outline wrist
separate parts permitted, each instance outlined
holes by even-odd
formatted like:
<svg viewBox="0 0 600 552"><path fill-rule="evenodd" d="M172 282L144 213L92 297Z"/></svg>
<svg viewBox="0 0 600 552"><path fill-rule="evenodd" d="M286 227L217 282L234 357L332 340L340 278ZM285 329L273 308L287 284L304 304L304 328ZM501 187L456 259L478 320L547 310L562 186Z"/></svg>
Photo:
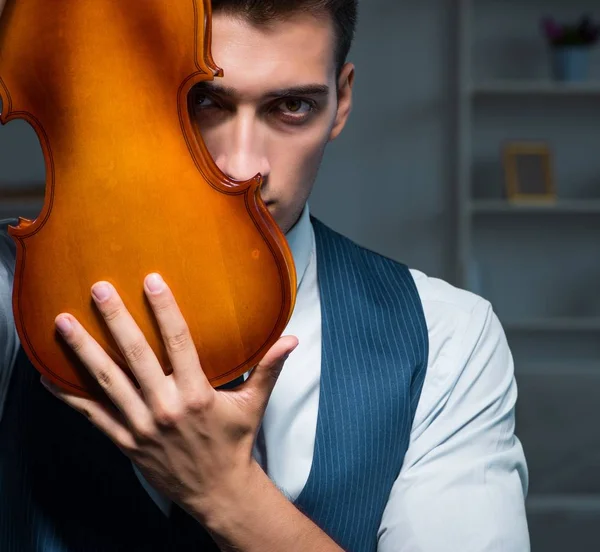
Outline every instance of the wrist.
<svg viewBox="0 0 600 552"><path fill-rule="evenodd" d="M224 490L212 498L209 506L202 508L201 516L197 518L204 526L222 551L229 552L244 550L248 552L259 552L284 550L291 551L323 550L321 551L343 552L341 548L291 503L269 478L259 465L254 461L245 472L238 475L235 484L229 484L229 491Z"/></svg>
<svg viewBox="0 0 600 552"><path fill-rule="evenodd" d="M226 537L234 532L238 533L246 526L250 527L260 505L269 494L270 486L274 491L279 492L256 461L252 460L250 464L230 478L226 484L220 485L209 495L202 498L189 507L193 514L207 530L214 534Z"/></svg>
<svg viewBox="0 0 600 552"><path fill-rule="evenodd" d="M250 552L268 550L289 550L288 542L291 536L296 541L298 528L293 516L298 514L295 508L269 478L258 464L254 463L246 474L236 491L222 497L215 508L205 516L205 526L221 549L225 551L246 550Z"/></svg>

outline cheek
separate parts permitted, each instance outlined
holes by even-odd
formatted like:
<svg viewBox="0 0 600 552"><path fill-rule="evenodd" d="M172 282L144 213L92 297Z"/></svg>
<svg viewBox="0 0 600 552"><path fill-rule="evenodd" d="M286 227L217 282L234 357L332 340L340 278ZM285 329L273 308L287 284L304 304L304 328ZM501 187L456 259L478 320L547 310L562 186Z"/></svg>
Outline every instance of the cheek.
<svg viewBox="0 0 600 552"><path fill-rule="evenodd" d="M273 184L278 186L282 192L287 191L293 193L302 187L311 185L322 159L323 153L328 140L330 129L321 123L287 135L276 134L271 137L268 157L271 167L271 177Z"/></svg>
<svg viewBox="0 0 600 552"><path fill-rule="evenodd" d="M219 129L219 127L210 127L207 125L203 126L199 125L198 128L203 141L209 153L215 162L223 152L223 148L226 141L224 129Z"/></svg>

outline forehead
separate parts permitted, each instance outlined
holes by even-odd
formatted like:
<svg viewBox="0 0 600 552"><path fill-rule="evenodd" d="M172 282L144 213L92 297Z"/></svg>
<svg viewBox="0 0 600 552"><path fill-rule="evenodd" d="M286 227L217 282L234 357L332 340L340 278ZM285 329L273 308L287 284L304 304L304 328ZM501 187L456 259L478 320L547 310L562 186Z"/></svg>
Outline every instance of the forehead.
<svg viewBox="0 0 600 552"><path fill-rule="evenodd" d="M272 22L267 25L256 26L239 17L216 13L213 17L213 30L212 53L216 64L224 70L224 77L217 80L220 85L239 89L250 95L254 93L259 94L265 90L309 83L328 82L335 76L334 41L333 25L328 17L317 18L309 14L294 15L283 21Z"/></svg>

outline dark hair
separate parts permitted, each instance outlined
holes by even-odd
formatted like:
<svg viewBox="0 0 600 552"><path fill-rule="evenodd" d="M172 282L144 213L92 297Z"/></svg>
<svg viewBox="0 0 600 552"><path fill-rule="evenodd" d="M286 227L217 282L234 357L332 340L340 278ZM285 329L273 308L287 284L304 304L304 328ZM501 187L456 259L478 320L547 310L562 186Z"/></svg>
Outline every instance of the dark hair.
<svg viewBox="0 0 600 552"><path fill-rule="evenodd" d="M316 16L323 14L329 15L333 21L336 41L335 52L335 60L338 75L346 60L354 37L357 18L357 8L358 0L212 0L212 8L214 12L219 12L243 17L251 23L257 25L263 25L275 20L281 20L296 13L310 13Z"/></svg>

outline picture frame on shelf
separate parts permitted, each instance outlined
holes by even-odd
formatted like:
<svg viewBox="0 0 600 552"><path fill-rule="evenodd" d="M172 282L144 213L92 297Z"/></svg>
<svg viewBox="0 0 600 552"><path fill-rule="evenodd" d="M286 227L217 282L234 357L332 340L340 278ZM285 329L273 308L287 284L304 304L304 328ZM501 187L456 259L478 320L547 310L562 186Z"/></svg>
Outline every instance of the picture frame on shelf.
<svg viewBox="0 0 600 552"><path fill-rule="evenodd" d="M515 203L553 203L557 200L554 179L552 153L550 147L545 143L516 141L504 144L502 151L503 163L505 176L506 196L509 201Z"/></svg>

